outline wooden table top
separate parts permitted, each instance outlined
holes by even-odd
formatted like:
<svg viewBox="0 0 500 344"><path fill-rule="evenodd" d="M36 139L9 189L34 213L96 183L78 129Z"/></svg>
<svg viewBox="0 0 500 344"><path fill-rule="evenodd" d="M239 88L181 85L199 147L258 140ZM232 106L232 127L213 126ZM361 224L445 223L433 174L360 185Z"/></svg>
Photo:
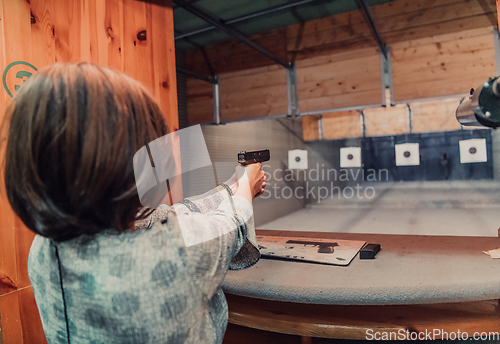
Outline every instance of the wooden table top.
<svg viewBox="0 0 500 344"><path fill-rule="evenodd" d="M226 293L263 299L300 303L349 305L389 305L476 301L500 298L500 259L493 259L481 252L500 247L500 239L489 237L455 237L433 236L389 235L258 230L257 234L262 235L362 240L371 243L380 243L382 248L374 260L360 260L358 255L347 267L268 259L263 258L254 267L241 271L229 271L222 287Z"/></svg>

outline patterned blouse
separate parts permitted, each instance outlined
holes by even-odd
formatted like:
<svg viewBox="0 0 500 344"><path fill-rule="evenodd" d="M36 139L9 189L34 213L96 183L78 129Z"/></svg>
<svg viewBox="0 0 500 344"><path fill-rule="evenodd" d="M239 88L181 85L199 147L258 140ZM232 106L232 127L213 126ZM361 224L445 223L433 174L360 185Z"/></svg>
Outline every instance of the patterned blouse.
<svg viewBox="0 0 500 344"><path fill-rule="evenodd" d="M45 334L49 344L56 343L88 344L133 343L222 343L228 320L228 306L220 285L229 269L238 270L251 266L257 262L260 256L256 243L252 206L245 198L235 196L230 199L213 190L205 194L186 199L170 207L162 205L147 219L136 223L136 230L122 233L110 230L91 236L84 236L62 243L56 243L37 235L30 250L28 269ZM196 235L201 236L211 232L210 240L186 247L181 228L196 228Z"/></svg>

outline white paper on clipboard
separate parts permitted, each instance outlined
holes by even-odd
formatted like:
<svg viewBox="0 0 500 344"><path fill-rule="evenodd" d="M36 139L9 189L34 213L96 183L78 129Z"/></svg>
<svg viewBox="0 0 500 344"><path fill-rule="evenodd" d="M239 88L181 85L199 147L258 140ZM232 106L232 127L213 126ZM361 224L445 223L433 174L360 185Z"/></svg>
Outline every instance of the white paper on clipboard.
<svg viewBox="0 0 500 344"><path fill-rule="evenodd" d="M364 241L345 240L316 238L268 236L257 236L257 241L259 245L259 249L262 256L267 257L276 257L293 260L297 260L316 263L345 266L349 265L353 259L366 242Z"/></svg>

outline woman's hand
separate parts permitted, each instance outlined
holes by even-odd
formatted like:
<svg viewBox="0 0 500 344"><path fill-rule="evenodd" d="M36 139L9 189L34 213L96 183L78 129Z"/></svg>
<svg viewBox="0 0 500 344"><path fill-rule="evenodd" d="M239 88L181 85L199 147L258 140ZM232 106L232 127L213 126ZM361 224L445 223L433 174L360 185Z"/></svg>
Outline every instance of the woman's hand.
<svg viewBox="0 0 500 344"><path fill-rule="evenodd" d="M258 197L263 194L266 184L267 177L262 169L262 163L258 163L254 164L246 165L245 169L248 176L250 187L253 192L253 196L254 198Z"/></svg>
<svg viewBox="0 0 500 344"><path fill-rule="evenodd" d="M260 189L257 189L258 192L255 194L254 198L256 198L260 196L264 193L266 185L267 185L267 176L266 176L264 171L262 171L262 167L261 167L260 171L262 174L260 186ZM258 164L262 166L260 163Z"/></svg>
<svg viewBox="0 0 500 344"><path fill-rule="evenodd" d="M265 189L267 177L262 169L262 164L258 163L245 166L241 165L237 166L236 171L231 180L236 180L231 186L235 195L241 196L252 202L253 199L262 195Z"/></svg>

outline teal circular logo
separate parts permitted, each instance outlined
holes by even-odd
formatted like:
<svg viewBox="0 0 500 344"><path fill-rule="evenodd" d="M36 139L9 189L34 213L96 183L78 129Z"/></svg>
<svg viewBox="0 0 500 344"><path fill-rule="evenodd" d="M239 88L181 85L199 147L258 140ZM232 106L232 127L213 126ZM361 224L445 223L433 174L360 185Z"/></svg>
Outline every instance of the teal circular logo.
<svg viewBox="0 0 500 344"><path fill-rule="evenodd" d="M4 71L2 79L4 88L9 96L13 98L13 93L17 92L17 91L21 86L33 73L37 71L36 67L29 63L24 61L14 61L7 66Z"/></svg>

